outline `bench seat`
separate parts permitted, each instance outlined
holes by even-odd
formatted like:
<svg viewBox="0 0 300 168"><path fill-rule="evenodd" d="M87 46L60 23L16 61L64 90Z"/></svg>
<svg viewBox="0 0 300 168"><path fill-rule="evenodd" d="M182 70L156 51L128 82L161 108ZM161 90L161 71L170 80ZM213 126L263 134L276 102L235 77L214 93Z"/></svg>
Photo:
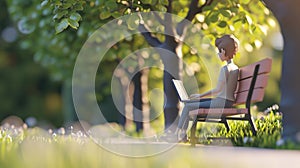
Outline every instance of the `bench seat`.
<svg viewBox="0 0 300 168"><path fill-rule="evenodd" d="M204 108L199 108L201 109L194 110L189 112L190 117L192 118L196 116L199 117L207 117L208 114L210 116L208 117L213 117L228 116L237 115L246 114L248 113L248 109L246 108L224 108L226 109L220 108L214 108L210 109Z"/></svg>

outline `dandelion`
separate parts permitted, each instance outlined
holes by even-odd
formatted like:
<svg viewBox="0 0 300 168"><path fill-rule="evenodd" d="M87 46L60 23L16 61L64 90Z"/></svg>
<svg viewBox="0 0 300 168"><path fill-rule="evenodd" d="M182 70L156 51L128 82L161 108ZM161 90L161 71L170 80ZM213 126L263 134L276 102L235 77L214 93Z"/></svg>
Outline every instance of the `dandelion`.
<svg viewBox="0 0 300 168"><path fill-rule="evenodd" d="M27 129L28 127L28 126L25 122L22 127L24 128L22 129Z"/></svg>
<svg viewBox="0 0 300 168"><path fill-rule="evenodd" d="M5 141L11 143L12 141L12 137L9 135L8 134L5 138Z"/></svg>
<svg viewBox="0 0 300 168"><path fill-rule="evenodd" d="M285 144L285 140L283 139L278 139L280 140L276 141L276 145L277 147L282 146Z"/></svg>
<svg viewBox="0 0 300 168"><path fill-rule="evenodd" d="M244 145L245 144L249 142L253 142L253 138L249 137L244 137L243 140Z"/></svg>
<svg viewBox="0 0 300 168"><path fill-rule="evenodd" d="M78 131L77 134L78 137L83 137L83 133L80 131Z"/></svg>
<svg viewBox="0 0 300 168"><path fill-rule="evenodd" d="M34 127L37 123L37 119L33 117L29 117L25 119L25 123L29 126L27 127Z"/></svg>
<svg viewBox="0 0 300 168"><path fill-rule="evenodd" d="M49 134L52 134L53 132L52 128L51 130L50 128L48 131Z"/></svg>
<svg viewBox="0 0 300 168"><path fill-rule="evenodd" d="M62 126L60 129L58 129L57 133L61 135L65 135L65 130Z"/></svg>
<svg viewBox="0 0 300 168"><path fill-rule="evenodd" d="M272 108L274 111L279 109L279 105L275 104L272 106Z"/></svg>
<svg viewBox="0 0 300 168"><path fill-rule="evenodd" d="M70 126L69 129L71 134L72 134L74 130L73 126Z"/></svg>
<svg viewBox="0 0 300 168"><path fill-rule="evenodd" d="M248 142L249 138L250 137L244 137L243 139L243 143L246 144Z"/></svg>

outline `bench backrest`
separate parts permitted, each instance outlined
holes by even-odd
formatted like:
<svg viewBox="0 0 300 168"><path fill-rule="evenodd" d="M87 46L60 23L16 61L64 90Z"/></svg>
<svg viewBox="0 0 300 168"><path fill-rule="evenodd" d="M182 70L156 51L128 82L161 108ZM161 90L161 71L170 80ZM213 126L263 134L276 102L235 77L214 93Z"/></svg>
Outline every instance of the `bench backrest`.
<svg viewBox="0 0 300 168"><path fill-rule="evenodd" d="M247 100L248 98L251 103L262 101L264 96L264 90L267 85L268 77L269 72L270 74L272 63L272 59L268 58L267 58L260 61L241 68L240 67L238 84L236 92L236 100L235 105L244 104L248 101ZM250 92L250 96L249 98L249 94Z"/></svg>

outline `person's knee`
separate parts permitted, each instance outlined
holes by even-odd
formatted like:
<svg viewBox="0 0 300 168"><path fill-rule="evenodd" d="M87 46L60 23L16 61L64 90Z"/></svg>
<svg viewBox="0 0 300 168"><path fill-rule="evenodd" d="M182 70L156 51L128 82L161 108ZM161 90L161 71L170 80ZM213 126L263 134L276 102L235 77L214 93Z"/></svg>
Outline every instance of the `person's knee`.
<svg viewBox="0 0 300 168"><path fill-rule="evenodd" d="M185 105L183 110L186 110L184 111L188 110L188 111L193 109L193 106L191 104L187 104Z"/></svg>

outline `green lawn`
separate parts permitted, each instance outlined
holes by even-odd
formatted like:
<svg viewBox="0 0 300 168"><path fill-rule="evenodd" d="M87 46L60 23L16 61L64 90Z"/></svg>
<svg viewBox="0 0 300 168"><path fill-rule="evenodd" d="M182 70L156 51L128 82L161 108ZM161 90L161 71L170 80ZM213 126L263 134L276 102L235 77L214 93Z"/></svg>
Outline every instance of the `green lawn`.
<svg viewBox="0 0 300 168"><path fill-rule="evenodd" d="M96 143L90 138L79 132L74 132L70 134L63 134L51 133L39 128L15 128L11 126L1 127L0 136L0 167L3 168L25 167L50 168L108 167L176 167L180 168L185 167L220 167L236 165L238 167L249 167L247 157L252 158L259 155L265 161L269 159L279 159L273 163L285 159L286 154L290 155L289 159L293 159L297 156L299 159L299 151L290 149L299 149L299 146L292 143L281 145L276 144L280 138L281 126L281 114L272 112L267 115L260 116L256 121L258 129L258 135L253 137L247 122L230 122L231 131L227 133L222 125L219 125L215 128L216 132L212 132L212 126L206 125L198 128L199 143L194 149L188 144L183 144L171 145L165 142L145 143L115 143L112 141L101 141L100 145ZM165 149L158 153L149 156L137 157L124 156L105 148L101 144L108 144L112 147L121 151L142 153L148 151L159 149ZM233 139L226 147L214 144L222 144L203 139L207 136L227 136ZM247 147L261 147L259 148L245 148ZM265 148L272 148L271 152ZM227 159L224 160L227 156L232 156ZM240 158L237 162L236 158ZM241 148L236 146L243 146Z"/></svg>

